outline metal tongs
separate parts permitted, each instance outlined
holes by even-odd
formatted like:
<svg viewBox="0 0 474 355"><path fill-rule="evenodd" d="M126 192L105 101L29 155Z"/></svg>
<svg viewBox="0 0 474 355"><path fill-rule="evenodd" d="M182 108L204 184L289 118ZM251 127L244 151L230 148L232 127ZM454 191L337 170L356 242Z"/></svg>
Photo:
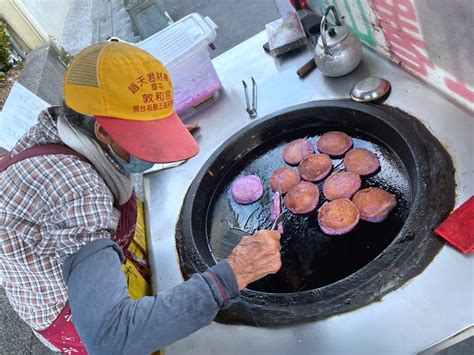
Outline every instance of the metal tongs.
<svg viewBox="0 0 474 355"><path fill-rule="evenodd" d="M283 233L283 217L282 202L281 193L279 192L275 192L271 199L271 209L270 218L272 222L272 225L271 229L273 230L277 230L281 233Z"/></svg>
<svg viewBox="0 0 474 355"><path fill-rule="evenodd" d="M247 107L246 108L247 113L248 113L251 118L255 117L257 114L257 85L253 77L251 77L252 83L252 106L250 106L249 98L248 93L248 88L246 83L243 79L242 81L242 85L243 84L246 102Z"/></svg>
<svg viewBox="0 0 474 355"><path fill-rule="evenodd" d="M272 230L277 230L279 229L279 225L283 220L283 212L281 212L277 217L273 223L271 229Z"/></svg>

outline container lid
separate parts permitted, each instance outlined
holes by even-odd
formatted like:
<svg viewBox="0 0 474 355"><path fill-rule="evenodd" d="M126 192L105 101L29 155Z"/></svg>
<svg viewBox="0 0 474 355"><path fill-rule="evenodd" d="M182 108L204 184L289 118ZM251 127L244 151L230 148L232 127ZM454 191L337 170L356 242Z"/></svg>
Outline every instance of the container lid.
<svg viewBox="0 0 474 355"><path fill-rule="evenodd" d="M270 51L283 47L287 46L304 38L305 40L302 44L306 44L306 40L304 29L296 13L293 13L281 18L274 21L270 23L266 24L266 30L269 43Z"/></svg>
<svg viewBox="0 0 474 355"><path fill-rule="evenodd" d="M185 60L196 52L207 46L215 40L217 25L208 17L204 17L197 13L192 13L142 41L136 45L145 50L158 59L166 66L174 66L177 62Z"/></svg>
<svg viewBox="0 0 474 355"><path fill-rule="evenodd" d="M360 102L369 102L377 100L384 96L389 92L391 87L390 83L385 79L378 77L368 77L356 83L352 89L350 93L351 98L355 101Z"/></svg>

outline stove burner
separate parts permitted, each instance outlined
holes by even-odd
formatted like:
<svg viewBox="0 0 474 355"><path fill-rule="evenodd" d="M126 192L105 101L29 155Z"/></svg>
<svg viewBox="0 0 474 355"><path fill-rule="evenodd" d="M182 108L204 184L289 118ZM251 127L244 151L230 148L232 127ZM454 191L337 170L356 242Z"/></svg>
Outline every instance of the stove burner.
<svg viewBox="0 0 474 355"><path fill-rule="evenodd" d="M364 147L378 154L382 168L371 176L363 178L362 188L373 186L381 187L397 196L397 207L383 223L360 222L355 230L344 236L328 236L321 232L314 212L308 215L296 216L287 211L285 215L285 232L282 238L282 250L283 266L280 272L253 283L241 293L241 301L217 316L217 321L267 326L282 325L323 318L357 308L376 300L423 271L442 246L442 242L432 234L432 230L454 207L454 170L449 156L441 145L418 120L399 110L386 106L376 106L345 101L324 101L311 103L291 108L259 120L235 134L209 159L192 184L186 196L177 233L177 243L183 274L187 277L196 272L202 272L215 263L211 247L232 226L251 233L259 228L268 228L271 193L268 181L273 170L283 165L282 150L286 143L297 138L310 138L314 143L318 136L330 130L341 130L353 137L355 147ZM263 198L255 204L243 206L234 203L230 197L230 185L239 173L260 175L266 189ZM342 161L333 159L334 171L343 169ZM325 200L322 193L319 207Z"/></svg>

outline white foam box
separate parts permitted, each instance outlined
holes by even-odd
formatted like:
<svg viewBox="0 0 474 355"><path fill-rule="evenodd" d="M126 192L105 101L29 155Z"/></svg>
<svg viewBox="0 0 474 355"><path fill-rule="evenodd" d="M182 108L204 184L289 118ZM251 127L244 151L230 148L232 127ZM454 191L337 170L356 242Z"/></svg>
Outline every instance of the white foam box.
<svg viewBox="0 0 474 355"><path fill-rule="evenodd" d="M183 18L137 44L137 46L145 50L162 62L170 73L174 89L174 107L178 114L188 112L207 100L219 91L221 87L221 83L212 63L209 52L209 45L215 40L217 25L208 17L204 17L197 13L193 13Z"/></svg>

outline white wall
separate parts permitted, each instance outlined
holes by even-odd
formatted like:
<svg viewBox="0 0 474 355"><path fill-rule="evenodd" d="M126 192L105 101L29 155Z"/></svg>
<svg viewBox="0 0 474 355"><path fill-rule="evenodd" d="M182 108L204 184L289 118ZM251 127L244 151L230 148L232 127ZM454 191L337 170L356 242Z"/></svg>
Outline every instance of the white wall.
<svg viewBox="0 0 474 355"><path fill-rule="evenodd" d="M54 37L58 42L61 37L64 25L64 21L66 16L69 0L13 0L29 12L29 13L38 23L47 34Z"/></svg>

